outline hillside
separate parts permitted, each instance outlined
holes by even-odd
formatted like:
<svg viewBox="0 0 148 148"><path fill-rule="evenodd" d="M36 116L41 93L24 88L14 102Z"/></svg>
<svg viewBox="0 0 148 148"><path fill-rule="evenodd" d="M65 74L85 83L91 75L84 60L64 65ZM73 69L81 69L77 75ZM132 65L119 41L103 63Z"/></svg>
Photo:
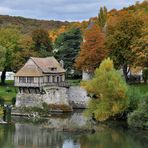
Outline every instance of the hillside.
<svg viewBox="0 0 148 148"><path fill-rule="evenodd" d="M5 15L0 15L0 27L3 26L12 25L19 26L21 29L22 33L29 33L33 30L37 28L41 28L43 29L50 30L57 29L64 25L65 26L69 25L70 23L66 21L65 22L59 21L49 20L51 21L43 20L31 19L29 18L17 17Z"/></svg>

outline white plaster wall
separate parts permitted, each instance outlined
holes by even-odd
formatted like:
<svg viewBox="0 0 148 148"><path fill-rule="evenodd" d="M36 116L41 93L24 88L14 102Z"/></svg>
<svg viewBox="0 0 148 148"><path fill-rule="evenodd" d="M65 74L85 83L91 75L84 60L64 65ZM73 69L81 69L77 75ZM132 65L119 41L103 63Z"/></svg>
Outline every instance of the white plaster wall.
<svg viewBox="0 0 148 148"><path fill-rule="evenodd" d="M14 77L15 73L13 72L6 72L6 80L14 80ZM0 70L0 77L2 73Z"/></svg>

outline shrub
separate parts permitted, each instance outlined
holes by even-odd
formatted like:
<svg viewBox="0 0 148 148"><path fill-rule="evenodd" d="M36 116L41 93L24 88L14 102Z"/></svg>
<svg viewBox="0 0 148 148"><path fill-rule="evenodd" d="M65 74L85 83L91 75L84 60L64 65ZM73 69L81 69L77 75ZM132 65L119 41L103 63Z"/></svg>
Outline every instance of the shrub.
<svg viewBox="0 0 148 148"><path fill-rule="evenodd" d="M137 110L136 110L130 114L128 116L128 123L130 127L134 127L139 128L148 129L148 93L146 94L145 94L143 98L140 102Z"/></svg>
<svg viewBox="0 0 148 148"><path fill-rule="evenodd" d="M12 92L11 88L7 87L6 90L6 92Z"/></svg>
<svg viewBox="0 0 148 148"><path fill-rule="evenodd" d="M13 106L15 105L16 101L16 97L13 97L11 101Z"/></svg>
<svg viewBox="0 0 148 148"><path fill-rule="evenodd" d="M0 97L0 105L3 106L5 101L4 100L4 99Z"/></svg>
<svg viewBox="0 0 148 148"><path fill-rule="evenodd" d="M33 114L34 113L38 113L38 115L43 116L49 115L48 114L48 110L43 109L38 107L22 107L20 111L23 113Z"/></svg>
<svg viewBox="0 0 148 148"><path fill-rule="evenodd" d="M137 109L138 107L138 105L140 101L142 98L142 94L141 94L139 89L134 87L130 88L132 87L129 87L128 92L128 99L129 97L128 102L128 106L127 111L128 113L133 111Z"/></svg>
<svg viewBox="0 0 148 148"><path fill-rule="evenodd" d="M142 73L142 78L143 76L144 83L147 83L148 77L148 68L145 68Z"/></svg>
<svg viewBox="0 0 148 148"><path fill-rule="evenodd" d="M96 94L93 96L96 96L95 99L92 99L89 104L85 115L92 116L93 113L95 117L98 121L103 121L115 116L123 112L128 106L127 87L125 80L123 79L121 75L118 71L114 69L113 62L113 61L108 58L109 59L105 59L101 64L100 67L96 69L94 78L91 80L83 83L83 87L90 93Z"/></svg>
<svg viewBox="0 0 148 148"><path fill-rule="evenodd" d="M48 106L51 111L54 110L60 110L64 112L68 112L73 110L72 109L70 106L66 105L62 104L64 105L60 104L62 105L53 104L49 104Z"/></svg>

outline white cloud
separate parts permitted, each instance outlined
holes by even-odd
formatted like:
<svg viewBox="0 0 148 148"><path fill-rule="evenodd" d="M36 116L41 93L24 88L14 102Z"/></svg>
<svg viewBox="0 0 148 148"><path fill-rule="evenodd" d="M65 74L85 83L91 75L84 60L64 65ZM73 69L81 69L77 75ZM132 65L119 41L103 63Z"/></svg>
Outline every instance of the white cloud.
<svg viewBox="0 0 148 148"><path fill-rule="evenodd" d="M5 14L3 15L11 13L13 11L11 9L6 7L1 7L0 5L0 14Z"/></svg>
<svg viewBox="0 0 148 148"><path fill-rule="evenodd" d="M82 20L87 19L91 17L96 16L98 13L100 5L101 6L107 6L107 7L109 10L114 8L119 9L130 5L135 3L138 0L1 0L0 5L0 14L4 14L21 16L35 18L44 19L73 20ZM142 1L144 0L139 0Z"/></svg>

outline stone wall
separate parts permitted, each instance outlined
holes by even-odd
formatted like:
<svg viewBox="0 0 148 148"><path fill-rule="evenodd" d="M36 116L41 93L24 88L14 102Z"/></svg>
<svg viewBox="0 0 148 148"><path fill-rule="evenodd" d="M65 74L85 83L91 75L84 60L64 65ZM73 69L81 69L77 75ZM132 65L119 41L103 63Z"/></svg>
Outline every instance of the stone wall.
<svg viewBox="0 0 148 148"><path fill-rule="evenodd" d="M44 91L47 93L43 95L43 100L48 104L54 104L59 105L63 104L65 105L69 105L68 99L67 88L63 87L44 87Z"/></svg>
<svg viewBox="0 0 148 148"><path fill-rule="evenodd" d="M46 104L64 105L72 106L74 108L86 108L86 105L89 99L88 95L87 97L87 92L82 88L78 86L74 86L69 88L62 87L58 87L54 86L55 87L44 87L44 89L45 93L41 95L42 94L32 94L18 93L16 97L16 107L23 107L21 106L32 107L30 106L34 107L34 106L38 107L42 107L43 102L48 103Z"/></svg>
<svg viewBox="0 0 148 148"><path fill-rule="evenodd" d="M30 94L18 93L16 97L16 107L40 107L41 108L42 107L42 103L45 102L43 100L43 96L39 94Z"/></svg>
<svg viewBox="0 0 148 148"><path fill-rule="evenodd" d="M82 74L82 80L90 80L92 78L93 74L93 73L85 71L83 71Z"/></svg>
<svg viewBox="0 0 148 148"><path fill-rule="evenodd" d="M87 94L86 90L81 87L77 86L71 86L68 90L68 97L70 105L74 108L86 108L86 106L89 100L89 98Z"/></svg>

